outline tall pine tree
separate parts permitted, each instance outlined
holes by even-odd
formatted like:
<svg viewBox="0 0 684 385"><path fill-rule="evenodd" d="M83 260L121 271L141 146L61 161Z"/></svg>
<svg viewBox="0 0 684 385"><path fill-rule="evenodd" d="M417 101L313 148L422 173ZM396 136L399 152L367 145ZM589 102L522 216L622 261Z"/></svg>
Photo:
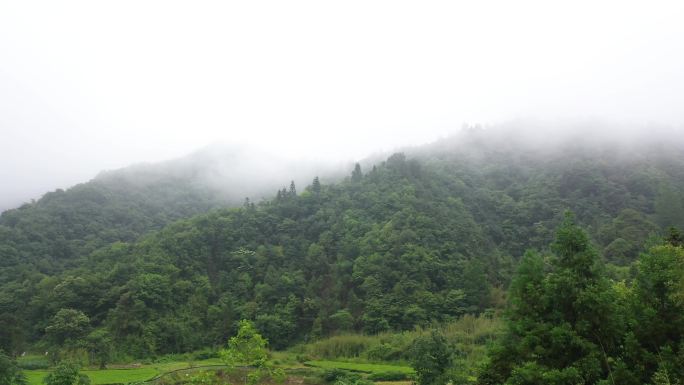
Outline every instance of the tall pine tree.
<svg viewBox="0 0 684 385"><path fill-rule="evenodd" d="M555 255L550 260L550 272L545 272L545 260L536 253L528 252L523 258L511 287L507 329L499 344L490 353L490 361L480 376L480 384L629 384L630 373L616 356L622 334L620 326L616 319L616 296L600 265L597 253L591 245L585 232L575 225L573 216L568 213L557 232L556 240L552 246Z"/></svg>

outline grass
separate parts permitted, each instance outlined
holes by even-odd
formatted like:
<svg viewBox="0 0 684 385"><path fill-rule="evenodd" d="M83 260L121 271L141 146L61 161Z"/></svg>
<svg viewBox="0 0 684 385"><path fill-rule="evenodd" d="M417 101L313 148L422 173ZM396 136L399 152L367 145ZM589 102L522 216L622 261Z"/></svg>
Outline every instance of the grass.
<svg viewBox="0 0 684 385"><path fill-rule="evenodd" d="M429 333L429 328L417 328L411 331L382 333L375 335L349 334L335 336L294 347L284 352L273 352L273 364L287 370L298 370L306 372L304 365L314 371L321 369L340 369L365 373L398 372L413 375L413 370L405 364L409 359L410 345L416 337ZM503 322L497 318L468 316L437 326L461 354L460 361L470 375L474 375L476 369L486 357L486 348L498 335L502 331ZM170 361L143 365L133 368L114 368L102 370L82 370L91 380L92 385L100 385L144 381L172 372L193 367L223 365L218 358L203 360L189 361L181 357L166 357ZM39 356L30 356L22 359L27 368L33 366L35 370L23 370L27 376L29 385L42 385L42 379L50 372L42 367L46 358ZM386 385L404 385L404 382L391 382Z"/></svg>
<svg viewBox="0 0 684 385"><path fill-rule="evenodd" d="M376 381L375 384L378 385L411 385L415 383L412 381L407 380L405 381Z"/></svg>
<svg viewBox="0 0 684 385"><path fill-rule="evenodd" d="M20 368L27 370L42 369L46 369L50 367L50 363L47 357L42 355L27 355L16 358Z"/></svg>
<svg viewBox="0 0 684 385"><path fill-rule="evenodd" d="M411 345L416 338L430 333L432 328L438 329L447 339L450 345L454 346L459 353L458 364L464 374L473 377L486 359L487 348L500 334L503 329L503 320L498 317L466 315L458 319L446 323L423 328L419 327L409 331L397 332L387 332L371 335L356 334L352 333L334 336L294 347L289 350L291 354L310 365L326 369L336 368L371 373L381 371L391 372L403 367L403 373L412 373L407 365L411 358Z"/></svg>
<svg viewBox="0 0 684 385"><path fill-rule="evenodd" d="M290 352L315 359L332 360L358 360L374 362L407 362L409 347L415 338L429 333L431 328L417 328L411 331L397 332L386 332L373 335L366 335L353 333L334 336L306 344L299 345L291 348ZM495 339L502 329L504 323L498 318L492 318L481 316L466 315L456 320L437 326L450 342L454 344L473 361L479 360L486 345Z"/></svg>
<svg viewBox="0 0 684 385"><path fill-rule="evenodd" d="M341 369L366 373L393 372L391 371L409 374L415 373L411 367L398 365L386 364L377 364L363 363L322 360L314 360L305 362L306 365L327 369Z"/></svg>
<svg viewBox="0 0 684 385"><path fill-rule="evenodd" d="M151 380L156 377L176 371L201 367L222 365L221 361L217 358L192 362L170 362L145 365L135 368L97 370L93 369L84 369L80 372L89 377L92 385L118 384ZM323 360L313 360L303 363L307 366L325 369L341 369L365 373L398 372L409 374L413 373L412 368L406 366L387 364L377 364ZM40 369L38 370L24 370L28 380L28 385L42 385L43 378L51 371ZM289 368L304 367L296 362L294 365L283 365Z"/></svg>
<svg viewBox="0 0 684 385"><path fill-rule="evenodd" d="M118 369L109 369L97 370L87 369L81 370L81 373L87 375L90 379L92 385L98 385L126 383L150 380L155 377L172 371L191 368L190 363L193 367L222 365L221 361L217 359L209 359L207 360L195 361L191 363L188 362L173 362L142 365L138 368ZM28 385L41 385L43 378L51 371L47 370L24 370L28 380Z"/></svg>

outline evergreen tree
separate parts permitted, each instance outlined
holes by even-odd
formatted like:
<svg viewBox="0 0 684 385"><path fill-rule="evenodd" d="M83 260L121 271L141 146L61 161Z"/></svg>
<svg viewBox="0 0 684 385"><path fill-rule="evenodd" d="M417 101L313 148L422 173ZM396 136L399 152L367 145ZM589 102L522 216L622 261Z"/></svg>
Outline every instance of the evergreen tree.
<svg viewBox="0 0 684 385"><path fill-rule="evenodd" d="M644 382L656 377L663 379L667 378L684 384L684 247L669 244L652 247L648 252L642 254L637 267L638 271L634 286L633 295L634 326L632 334L629 334L626 355L630 360L630 365L641 370L638 378Z"/></svg>
<svg viewBox="0 0 684 385"><path fill-rule="evenodd" d="M312 191L317 194L320 193L321 189L321 184L318 176L316 176L313 180L311 188Z"/></svg>
<svg viewBox="0 0 684 385"><path fill-rule="evenodd" d="M543 261L537 254L528 253L523 259L511 287L511 309L508 316L507 332L496 348L492 349L489 363L480 377L481 384L597 384L604 380L610 383L627 383L630 373L621 374L619 379L613 372L613 367L625 367L617 356L622 331L615 319L617 312L615 305L617 299L598 262L597 254L590 244L586 233L574 224L574 216L567 214L558 230L556 240L552 246L555 253L551 272L543 273Z"/></svg>
<svg viewBox="0 0 684 385"><path fill-rule="evenodd" d="M357 182L361 181L363 175L361 169L361 167L359 163L356 163L353 172L352 170L351 178L352 182Z"/></svg>
<svg viewBox="0 0 684 385"><path fill-rule="evenodd" d="M681 227L684 223L684 201L680 192L669 183L663 182L660 187L654 203L657 221L663 227L668 227L672 226Z"/></svg>

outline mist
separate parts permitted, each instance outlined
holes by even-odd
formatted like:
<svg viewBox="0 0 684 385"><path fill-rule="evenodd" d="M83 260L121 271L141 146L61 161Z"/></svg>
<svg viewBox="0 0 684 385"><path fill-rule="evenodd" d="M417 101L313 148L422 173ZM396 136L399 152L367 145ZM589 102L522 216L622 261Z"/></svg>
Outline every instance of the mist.
<svg viewBox="0 0 684 385"><path fill-rule="evenodd" d="M561 6L542 1L457 3L351 2L332 4L309 1L245 3L122 2L110 3L71 1L67 2L4 2L0 7L0 210L10 208L50 191L86 181L102 172L135 164L181 158L213 143L224 143L241 158L227 167L236 180L222 173L218 179L228 183L247 180L234 175L259 175L271 187L333 169L343 169L356 160L457 135L464 123L488 128L518 124L512 135L519 142L543 146L555 141L575 138L638 142L639 135L682 138L684 79L684 52L679 48L684 31L682 2L575 2ZM299 174L304 164L317 166Z"/></svg>

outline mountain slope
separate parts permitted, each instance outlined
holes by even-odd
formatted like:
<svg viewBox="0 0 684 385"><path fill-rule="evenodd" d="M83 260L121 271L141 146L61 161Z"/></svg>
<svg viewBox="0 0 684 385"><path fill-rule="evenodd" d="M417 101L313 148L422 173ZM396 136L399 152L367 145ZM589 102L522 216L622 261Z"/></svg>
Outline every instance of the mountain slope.
<svg viewBox="0 0 684 385"><path fill-rule="evenodd" d="M42 261L6 258L5 282L0 289L1 324L0 343L13 350L40 341L46 345L55 340L46 330L61 309L74 309L88 317L90 330L109 334L119 352L139 356L190 350L224 341L240 318L251 318L277 349L301 340L352 329L374 332L389 329L403 330L498 306L516 260L528 247L543 248L552 242L554 230L567 209L573 210L609 263L629 265L650 236L671 225L683 225L684 158L680 145L657 142L630 146L568 142L546 146L526 146L476 130L460 137L391 156L386 161L354 171L345 181L333 184L313 183L304 190L279 190L275 199L234 209L222 209L170 224L136 242L118 242L72 258L58 273L45 269ZM627 269L616 269L613 274L629 279ZM4 241L3 250L17 246Z"/></svg>
<svg viewBox="0 0 684 385"><path fill-rule="evenodd" d="M219 207L240 205L246 197L256 200L272 195L272 191L296 178L310 180L319 170L332 177L336 176L329 166L303 167L298 162L284 161L263 155L254 150L217 145L205 148L186 157L161 163L136 165L118 170L102 172L94 179L66 190L57 190L46 194L39 200L0 214L0 266L12 266L18 263L26 263L40 267L41 272L53 274L75 265L77 261L99 248L117 241L130 242L150 231L159 229L176 220L189 217ZM0 282L7 280L6 274L0 274Z"/></svg>

